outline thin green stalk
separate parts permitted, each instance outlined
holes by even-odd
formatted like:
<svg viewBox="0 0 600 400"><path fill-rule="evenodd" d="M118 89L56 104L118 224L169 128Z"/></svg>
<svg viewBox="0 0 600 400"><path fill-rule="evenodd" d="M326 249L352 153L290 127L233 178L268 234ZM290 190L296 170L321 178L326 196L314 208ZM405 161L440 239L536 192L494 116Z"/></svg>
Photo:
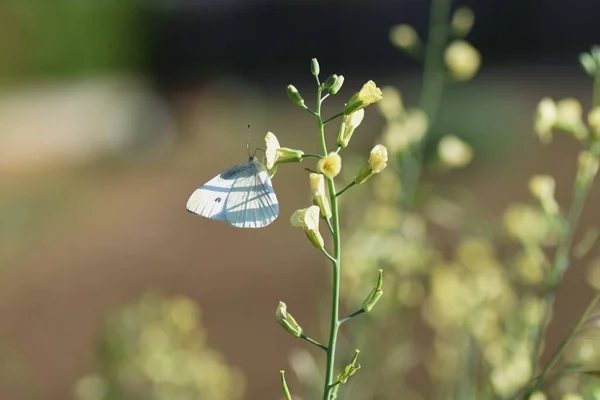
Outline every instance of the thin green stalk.
<svg viewBox="0 0 600 400"><path fill-rule="evenodd" d="M600 293L597 293L593 298L580 318L574 326L569 333L563 340L557 349L552 356L548 364L544 368L542 372L532 388L531 393L535 392L545 377L551 370L560 358L564 352L568 344L581 327L585 322L591 312L600 299Z"/></svg>
<svg viewBox="0 0 600 400"><path fill-rule="evenodd" d="M341 243L339 217L335 186L333 179L327 179L327 183L331 202L332 220L334 247L334 253L332 262L333 266L333 284L332 297L331 320L329 340L327 348L327 360L326 373L323 394L323 400L329 400L334 380L335 359L335 355L339 325L340 278ZM324 124L321 115L322 90L320 87L318 90L316 117L323 156L327 155L327 147L325 139Z"/></svg>
<svg viewBox="0 0 600 400"><path fill-rule="evenodd" d="M334 196L338 197L341 196L343 193L352 187L357 183L355 182L354 181L349 184L343 189Z"/></svg>
<svg viewBox="0 0 600 400"><path fill-rule="evenodd" d="M327 347L319 342L307 336L303 333L302 333L300 337L301 338L306 341L324 350L325 351L327 351Z"/></svg>
<svg viewBox="0 0 600 400"><path fill-rule="evenodd" d="M333 116L329 118L324 121L323 122L324 125L333 120L339 117L344 115L344 112L339 112L341 113L336 114Z"/></svg>
<svg viewBox="0 0 600 400"><path fill-rule="evenodd" d="M420 95L419 106L426 114L428 118L428 131L416 149L402 160L403 179L406 189L402 200L405 205L413 202L422 171L423 155L429 132L437 117L441 103L445 80L444 52L449 39L450 31L450 22L451 0L432 0L430 9L428 38L425 50L421 91Z"/></svg>
<svg viewBox="0 0 600 400"><path fill-rule="evenodd" d="M354 312L343 318L339 321L340 325L361 314L365 312L365 310L361 308L361 309L358 310Z"/></svg>

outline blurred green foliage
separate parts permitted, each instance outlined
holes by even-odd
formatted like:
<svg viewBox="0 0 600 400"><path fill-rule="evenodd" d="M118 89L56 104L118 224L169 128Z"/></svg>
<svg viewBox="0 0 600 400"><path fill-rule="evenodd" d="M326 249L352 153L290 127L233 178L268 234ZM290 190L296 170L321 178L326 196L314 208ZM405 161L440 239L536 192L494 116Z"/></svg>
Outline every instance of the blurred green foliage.
<svg viewBox="0 0 600 400"><path fill-rule="evenodd" d="M0 78L4 83L34 78L60 78L107 71L130 69L138 67L145 50L143 21L138 2L131 0L85 1L58 0L54 1L36 0L21 1L17 0L10 0L0 5Z"/></svg>

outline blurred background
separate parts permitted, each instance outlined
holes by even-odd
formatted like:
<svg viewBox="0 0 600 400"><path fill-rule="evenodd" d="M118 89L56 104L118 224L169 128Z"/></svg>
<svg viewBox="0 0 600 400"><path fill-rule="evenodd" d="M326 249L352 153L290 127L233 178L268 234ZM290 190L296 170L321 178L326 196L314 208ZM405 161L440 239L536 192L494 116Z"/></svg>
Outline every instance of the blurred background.
<svg viewBox="0 0 600 400"><path fill-rule="evenodd" d="M322 75L344 74L345 87L324 109L332 115L366 80L399 88L406 104L416 104L421 84L421 66L394 47L388 38L391 26L409 22L422 37L426 35L430 2L426 0L367 1L183 0L26 1L8 0L0 4L0 399L100 399L111 388L113 398L132 399L268 399L279 398L278 370L288 369L290 349L304 346L282 331L273 318L277 302L282 299L307 331L318 331L327 307L328 265L288 220L292 212L311 201L303 165L285 165L273 180L281 206L281 217L266 229L247 231L187 214L185 204L193 190L225 168L245 160L246 124L252 123L252 147L262 147L265 132L275 132L284 146L318 152L314 120L288 102L284 87L292 82L311 106L314 88L308 65L312 56L320 60ZM557 138L551 146L541 146L533 133L533 116L540 97L576 97L589 109L592 83L578 65L578 55L600 41L597 21L600 5L590 1L531 0L455 1L453 7L470 6L477 17L468 39L481 54L482 68L472 81L447 88L432 135L454 133L470 143L476 154L470 166L442 177L427 172L423 178L437 184L467 187L486 213L498 217L510 202L528 200L527 181L533 173L550 173L557 178L557 200L562 204L568 199L579 145L569 138ZM573 267L561 287L546 348L554 348L584 307L593 291L585 284L584 269ZM368 113L347 152L364 156L378 138L386 121L375 111ZM595 188L585 213L586 225L600 221L599 190ZM415 390L426 386L426 377L417 369L412 379ZM356 189L366 198L371 188L366 184ZM126 376L128 385L112 384ZM600 254L594 249L584 261Z"/></svg>

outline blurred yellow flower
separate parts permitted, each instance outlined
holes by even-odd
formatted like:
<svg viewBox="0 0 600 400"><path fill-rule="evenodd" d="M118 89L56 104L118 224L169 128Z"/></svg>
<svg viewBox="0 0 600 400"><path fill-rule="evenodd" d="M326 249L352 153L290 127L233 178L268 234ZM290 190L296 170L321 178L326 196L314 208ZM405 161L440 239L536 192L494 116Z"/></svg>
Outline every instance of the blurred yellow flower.
<svg viewBox="0 0 600 400"><path fill-rule="evenodd" d="M428 118L424 111L417 109L412 109L406 111L404 118L390 122L384 129L382 137L382 142L388 149L393 154L401 152L408 149L412 145L421 141L428 129Z"/></svg>
<svg viewBox="0 0 600 400"><path fill-rule="evenodd" d="M328 155L320 159L317 165L317 170L328 178L331 179L335 178L340 172L342 167L342 160L340 156L337 152L330 152Z"/></svg>
<svg viewBox="0 0 600 400"><path fill-rule="evenodd" d="M596 156L589 151L585 150L581 151L578 157L578 170L576 180L577 185L581 187L588 184L592 180L593 180L597 173L600 165L600 161L598 156Z"/></svg>
<svg viewBox="0 0 600 400"><path fill-rule="evenodd" d="M459 138L453 135L447 135L438 143L438 155L443 165L453 168L463 167L471 161L473 157L473 150L468 144Z"/></svg>
<svg viewBox="0 0 600 400"><path fill-rule="evenodd" d="M382 88L382 92L383 98L377 104L379 110L385 118L392 119L400 117L404 112L404 108L402 100L401 93L395 87L391 86L386 86Z"/></svg>
<svg viewBox="0 0 600 400"><path fill-rule="evenodd" d="M537 109L535 121L535 130L541 142L546 144L552 140L552 134L551 132L558 120L558 111L555 103L550 97L544 97L539 103Z"/></svg>
<svg viewBox="0 0 600 400"><path fill-rule="evenodd" d="M547 400L547 397L543 392L537 391L536 392L530 395L529 400Z"/></svg>
<svg viewBox="0 0 600 400"><path fill-rule="evenodd" d="M459 36L466 36L470 31L474 23L475 16L472 10L468 7L459 7L454 13L452 17L451 24L451 28L454 33Z"/></svg>
<svg viewBox="0 0 600 400"><path fill-rule="evenodd" d="M516 204L509 207L504 214L504 224L509 234L522 242L529 245L537 245L545 241L550 232L550 228L549 223L545 216L537 209L527 205Z"/></svg>
<svg viewBox="0 0 600 400"><path fill-rule="evenodd" d="M465 81L471 79L476 74L480 67L481 59L479 52L469 43L463 40L454 40L447 48L445 54L445 61L448 69L454 78L458 80Z"/></svg>
<svg viewBox="0 0 600 400"><path fill-rule="evenodd" d="M401 24L392 27L390 31L390 40L393 45L401 49L405 50L410 48L414 46L420 42L419 36L415 30L411 25L405 24Z"/></svg>
<svg viewBox="0 0 600 400"><path fill-rule="evenodd" d="M379 101L383 98L381 89L378 88L374 82L371 80L364 84L360 91L354 94L348 101L345 107L344 112L345 115L348 115L371 104L375 103Z"/></svg>
<svg viewBox="0 0 600 400"><path fill-rule="evenodd" d="M586 275L586 279L589 285L595 289L600 291L600 258L596 258L596 259L592 261L588 267Z"/></svg>
<svg viewBox="0 0 600 400"><path fill-rule="evenodd" d="M559 210L559 206L555 199L555 181L553 177L548 175L534 175L529 182L529 188L534 197L535 197L539 200L542 207L546 213L553 215L557 214Z"/></svg>
<svg viewBox="0 0 600 400"><path fill-rule="evenodd" d="M573 134L577 139L582 140L586 138L588 134L587 129L583 121L582 116L583 114L582 107L579 101L573 98L565 98L556 103L557 111L557 127Z"/></svg>
<svg viewBox="0 0 600 400"><path fill-rule="evenodd" d="M596 138L600 138L600 106L597 106L590 111L588 115L588 123L592 129L593 134Z"/></svg>

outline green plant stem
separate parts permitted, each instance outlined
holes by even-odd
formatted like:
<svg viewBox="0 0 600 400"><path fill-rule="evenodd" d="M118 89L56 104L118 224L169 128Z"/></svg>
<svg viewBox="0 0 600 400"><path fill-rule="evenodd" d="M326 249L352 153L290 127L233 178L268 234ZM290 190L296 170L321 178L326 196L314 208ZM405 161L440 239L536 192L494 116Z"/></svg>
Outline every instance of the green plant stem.
<svg viewBox="0 0 600 400"><path fill-rule="evenodd" d="M302 156L302 158L317 158L321 159L322 157L322 156L318 154L308 153L304 153Z"/></svg>
<svg viewBox="0 0 600 400"><path fill-rule="evenodd" d="M324 350L325 351L327 351L327 347L319 342L309 337L302 333L300 337L302 339Z"/></svg>
<svg viewBox="0 0 600 400"><path fill-rule="evenodd" d="M289 391L285 377L285 373L282 369L282 371L280 371L280 377L282 389L284 393L285 399L286 400L292 400L291 395Z"/></svg>
<svg viewBox="0 0 600 400"><path fill-rule="evenodd" d="M334 195L337 197L341 196L343 193L355 185L357 183L354 181L349 184L343 189Z"/></svg>
<svg viewBox="0 0 600 400"><path fill-rule="evenodd" d="M327 358L326 373L323 394L323 400L329 400L334 379L335 355L339 326L340 278L341 243L339 217L335 186L333 179L327 179L327 183L331 202L332 220L334 248L334 253L332 262L333 282L331 316L330 332L327 350ZM327 147L325 139L324 124L321 117L321 99L322 90L319 86L317 101L316 117L323 156L327 155Z"/></svg>
<svg viewBox="0 0 600 400"><path fill-rule="evenodd" d="M333 116L329 118L324 121L323 122L324 125L333 120L339 117L344 115L344 112L339 112L341 113L336 114Z"/></svg>
<svg viewBox="0 0 600 400"><path fill-rule="evenodd" d="M354 312L343 318L339 321L340 325L361 314L365 312L365 310L361 308L361 309L358 310Z"/></svg>
<svg viewBox="0 0 600 400"><path fill-rule="evenodd" d="M585 322L591 312L600 299L600 293L597 293L593 298L580 318L574 326L569 333L563 340L560 344L548 363L545 367L532 388L531 393L535 392L545 377L551 370L564 352L568 344L581 327Z"/></svg>
<svg viewBox="0 0 600 400"><path fill-rule="evenodd" d="M413 203L422 171L424 152L430 130L436 120L440 108L445 81L445 75L444 52L449 39L450 31L450 22L451 0L432 0L429 18L429 29L427 43L425 49L421 92L419 102L419 106L426 114L428 118L428 125L427 132L417 147L408 155L402 159L403 183L406 189L402 198L403 204L407 205Z"/></svg>

